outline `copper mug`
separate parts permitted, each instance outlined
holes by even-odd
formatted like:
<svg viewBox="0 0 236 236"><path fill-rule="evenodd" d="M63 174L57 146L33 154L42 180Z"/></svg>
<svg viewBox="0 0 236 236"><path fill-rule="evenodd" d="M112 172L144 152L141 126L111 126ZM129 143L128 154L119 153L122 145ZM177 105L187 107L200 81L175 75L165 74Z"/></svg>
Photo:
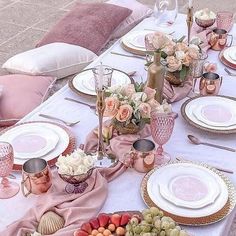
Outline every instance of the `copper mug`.
<svg viewBox="0 0 236 236"><path fill-rule="evenodd" d="M44 159L38 158L32 158L27 161L23 164L22 171L22 178L21 187L23 195L26 197L31 193L36 194L46 193L51 186L52 184L52 176L51 171L47 163ZM28 191L29 192L25 192L25 187Z"/></svg>
<svg viewBox="0 0 236 236"><path fill-rule="evenodd" d="M222 84L222 77L221 77L217 74L212 72L208 72L203 74L200 80L199 88L201 96L202 95L217 95Z"/></svg>
<svg viewBox="0 0 236 236"><path fill-rule="evenodd" d="M209 44L211 45L211 49L218 51L219 51L225 48L226 46L229 47L232 45L233 39L233 35L229 35L226 30L222 29L219 29L217 28L213 30L210 36ZM227 46L228 37L232 38L231 39L230 43Z"/></svg>
<svg viewBox="0 0 236 236"><path fill-rule="evenodd" d="M148 172L150 170L154 167L155 155L155 151L154 153L155 148L155 144L150 140L146 139L138 139L140 140L136 140L133 144L131 150L128 154L133 160L133 167L136 171L144 173L144 172Z"/></svg>

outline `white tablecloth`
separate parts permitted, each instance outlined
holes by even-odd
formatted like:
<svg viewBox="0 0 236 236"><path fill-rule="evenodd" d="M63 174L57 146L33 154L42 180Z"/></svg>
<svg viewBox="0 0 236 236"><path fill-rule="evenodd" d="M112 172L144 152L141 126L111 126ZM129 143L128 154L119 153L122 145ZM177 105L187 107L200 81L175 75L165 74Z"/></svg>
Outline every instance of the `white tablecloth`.
<svg viewBox="0 0 236 236"><path fill-rule="evenodd" d="M171 154L173 158L180 156L190 160L202 161L210 164L224 167L233 170L236 174L236 154L234 153L203 146L197 146L190 144L187 138L187 134L193 134L203 139L207 139L210 142L236 148L236 134L232 135L221 135L211 134L192 127L184 121L180 113L180 108L184 100L173 104L173 110L179 114L179 118L176 121L173 134L170 140L165 146L165 150ZM38 116L39 113L51 114L70 121L80 119L80 123L72 128L72 130L76 136L77 140L77 144L83 143L88 132L98 124L97 116L88 107L64 100L65 97L69 97L84 100L91 103L91 101L77 95L70 90L67 85L29 114L21 121L42 120L46 120ZM146 207L140 195L140 183L144 175L129 169L124 174L117 178L109 184L109 194L106 202L101 211L104 212L111 212L121 210L141 210ZM144 61L139 59L122 57L110 54L110 51L126 53L120 46L119 41L108 50L89 66L90 67L99 64L100 61L115 68L128 72L134 70L138 72L135 78L138 81L146 79L146 73L144 69ZM25 199L20 192L16 196L10 199L0 200L0 231L7 225L23 216L25 212L33 206L39 196L31 196ZM229 216L220 222L208 226L194 227L184 227L191 233L198 236L227 236L234 217L235 210ZM220 92L221 95L236 96L236 78L228 76L223 70L224 66L218 61L218 52L209 51L209 56L207 60L218 63L218 73L224 77L222 86ZM187 32L184 15L179 15L174 25L167 29L170 32L175 30L174 37L179 38ZM133 30L149 28L155 29L153 18L148 18L142 22ZM236 185L236 175L229 175L229 177ZM20 183L21 175L16 173L18 182ZM236 35L236 28L235 24L232 33Z"/></svg>

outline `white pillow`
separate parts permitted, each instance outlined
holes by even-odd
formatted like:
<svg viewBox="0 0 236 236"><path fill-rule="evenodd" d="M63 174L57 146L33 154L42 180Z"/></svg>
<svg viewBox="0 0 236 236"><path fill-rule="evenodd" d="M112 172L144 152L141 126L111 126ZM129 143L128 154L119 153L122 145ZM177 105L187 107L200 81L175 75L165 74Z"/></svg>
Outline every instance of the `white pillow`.
<svg viewBox="0 0 236 236"><path fill-rule="evenodd" d="M12 57L5 62L2 67L3 68L12 73L18 73L32 75L43 75L56 77L59 79L79 72L94 60L97 56L96 54L89 50L85 48L75 45L64 43L51 43L16 55Z"/></svg>
<svg viewBox="0 0 236 236"><path fill-rule="evenodd" d="M132 14L125 19L113 33L111 37L111 39L119 38L121 37L130 31L130 30L144 19L150 16L153 12L154 11L150 8L141 3L136 1L137 0L110 0L105 3L107 3L112 4L128 8L132 10Z"/></svg>

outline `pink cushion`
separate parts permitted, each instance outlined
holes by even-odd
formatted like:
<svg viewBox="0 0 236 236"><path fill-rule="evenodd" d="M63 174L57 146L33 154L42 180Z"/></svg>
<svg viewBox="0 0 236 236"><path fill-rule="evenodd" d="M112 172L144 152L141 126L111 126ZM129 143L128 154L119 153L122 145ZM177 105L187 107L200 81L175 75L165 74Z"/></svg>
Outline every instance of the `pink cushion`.
<svg viewBox="0 0 236 236"><path fill-rule="evenodd" d="M54 83L55 79L54 77L38 76L32 76L15 74L13 75L8 75L0 76L0 86L3 86L2 95L0 98L0 126L6 126L14 124L26 115L43 102L46 98L50 89Z"/></svg>
<svg viewBox="0 0 236 236"><path fill-rule="evenodd" d="M132 12L131 10L126 8L110 4L100 3L96 3L92 4L79 4L54 26L54 28L48 33L45 36L36 46L40 46L54 42L61 42L78 45L85 48L97 53L102 49L109 40L112 33L120 24L123 20L127 18Z"/></svg>
<svg viewBox="0 0 236 236"><path fill-rule="evenodd" d="M126 18L112 34L111 39L119 38L121 37L130 31L130 30L144 19L150 16L153 12L153 10L147 6L135 0L109 0L107 3L116 5L128 8L131 10L132 10L132 14Z"/></svg>

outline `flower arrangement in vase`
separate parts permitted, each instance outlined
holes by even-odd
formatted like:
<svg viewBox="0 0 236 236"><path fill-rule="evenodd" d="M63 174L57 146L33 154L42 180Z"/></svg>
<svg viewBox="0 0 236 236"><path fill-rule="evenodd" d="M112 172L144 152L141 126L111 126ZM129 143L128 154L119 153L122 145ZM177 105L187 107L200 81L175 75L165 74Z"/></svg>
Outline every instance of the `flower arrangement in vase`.
<svg viewBox="0 0 236 236"><path fill-rule="evenodd" d="M111 117L113 126L120 134L131 134L136 133L142 129L146 123L150 123L150 115L152 110L160 106L160 104L154 99L156 91L148 87L145 87L143 83L140 84L136 83L122 86L115 86L108 88L107 92L107 97L105 100L105 107L104 116Z"/></svg>
<svg viewBox="0 0 236 236"><path fill-rule="evenodd" d="M201 50L199 46L201 44L201 40L196 37L191 40L189 46L184 40L185 36L178 40L174 39L169 35L162 32L157 32L146 35L145 40L148 53L153 53L153 51L157 51L161 52L162 61L166 67L166 71L165 78L172 84L177 86L182 84L186 78L190 71L190 68L192 61L198 59L200 54Z"/></svg>

